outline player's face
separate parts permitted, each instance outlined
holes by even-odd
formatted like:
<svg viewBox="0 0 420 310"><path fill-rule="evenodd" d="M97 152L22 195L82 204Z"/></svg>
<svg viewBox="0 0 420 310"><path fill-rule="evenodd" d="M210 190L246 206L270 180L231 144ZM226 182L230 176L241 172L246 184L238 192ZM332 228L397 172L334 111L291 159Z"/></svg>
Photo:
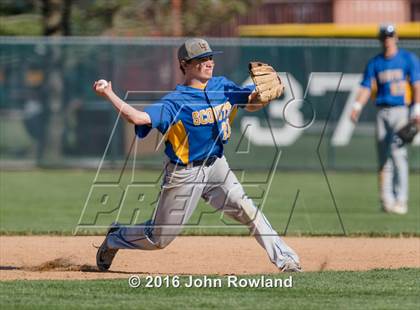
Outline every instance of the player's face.
<svg viewBox="0 0 420 310"><path fill-rule="evenodd" d="M214 66L215 65L212 56L208 56L208 57L201 58L199 59L195 59L190 62L189 70L188 70L191 75L195 78L202 80L208 80L212 78Z"/></svg>
<svg viewBox="0 0 420 310"><path fill-rule="evenodd" d="M389 49L395 47L397 43L397 38L394 36L387 36L382 40L382 44L384 48L385 49Z"/></svg>

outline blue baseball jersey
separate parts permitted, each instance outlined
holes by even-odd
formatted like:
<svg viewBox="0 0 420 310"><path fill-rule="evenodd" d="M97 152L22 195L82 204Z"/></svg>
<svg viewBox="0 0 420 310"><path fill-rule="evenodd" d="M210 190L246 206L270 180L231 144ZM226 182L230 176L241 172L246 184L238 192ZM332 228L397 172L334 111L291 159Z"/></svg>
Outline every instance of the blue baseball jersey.
<svg viewBox="0 0 420 310"><path fill-rule="evenodd" d="M224 77L213 77L208 82L204 90L182 85L177 85L175 90L171 92L155 103L145 108L145 112L150 116L151 125L139 125L135 126L136 135L140 138L145 137L152 128L157 128L165 137L165 153L173 163L186 164L196 160L201 160L214 155L222 158L223 152L223 145L228 142L231 132L230 124L239 106L248 103L248 97L255 88L254 85L239 87L233 82Z"/></svg>
<svg viewBox="0 0 420 310"><path fill-rule="evenodd" d="M366 67L361 85L362 86L371 89L375 84L377 89L376 102L377 107L386 105L395 106L399 106L411 103L411 90L410 85L420 80L420 66L418 57L414 54L403 49L399 49L396 55L390 58L385 58L383 54L379 54L370 60Z"/></svg>

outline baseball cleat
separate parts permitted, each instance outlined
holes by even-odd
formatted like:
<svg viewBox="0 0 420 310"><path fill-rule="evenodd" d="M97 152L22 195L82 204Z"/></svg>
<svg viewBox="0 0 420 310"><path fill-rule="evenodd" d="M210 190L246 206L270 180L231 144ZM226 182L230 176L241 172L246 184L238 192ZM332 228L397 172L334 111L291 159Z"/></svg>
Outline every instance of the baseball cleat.
<svg viewBox="0 0 420 310"><path fill-rule="evenodd" d="M400 203L396 203L393 208L393 213L397 214L402 215L406 214L408 212L408 208L406 204Z"/></svg>
<svg viewBox="0 0 420 310"><path fill-rule="evenodd" d="M291 259L287 259L285 263L280 269L283 272L301 272L303 271L300 265L292 260Z"/></svg>
<svg viewBox="0 0 420 310"><path fill-rule="evenodd" d="M107 246L107 241L109 234L119 229L118 227L113 224L112 224L106 235L105 239L101 245L98 249L96 257L96 263L99 270L100 271L107 271L110 267L115 256L118 251L118 249L112 249Z"/></svg>
<svg viewBox="0 0 420 310"><path fill-rule="evenodd" d="M387 204L383 203L382 206L382 211L386 213L393 213L394 206L393 204L385 203Z"/></svg>
<svg viewBox="0 0 420 310"><path fill-rule="evenodd" d="M406 204L396 203L392 205L383 205L381 210L387 213L391 213L395 214L402 215L406 214L408 212L408 208Z"/></svg>

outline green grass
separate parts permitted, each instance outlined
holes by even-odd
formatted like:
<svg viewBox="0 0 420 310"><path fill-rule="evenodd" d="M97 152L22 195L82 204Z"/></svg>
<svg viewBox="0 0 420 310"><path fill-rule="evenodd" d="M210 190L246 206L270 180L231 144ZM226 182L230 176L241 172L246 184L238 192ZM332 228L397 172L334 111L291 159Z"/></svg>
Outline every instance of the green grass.
<svg viewBox="0 0 420 310"><path fill-rule="evenodd" d="M38 170L29 172L21 172L1 171L0 176L0 229L3 234L54 233L71 234L78 222L95 175L95 171L71 170ZM274 177L267 199L262 209L274 228L282 234L287 230L287 235L342 235L343 231L330 192L323 174L319 172L278 172ZM358 173L328 172L328 178L346 233L352 235L420 235L420 173L412 173L410 179L410 193L409 214L402 216L385 214L379 211L376 177L374 173ZM100 213L95 224L106 226L116 218L118 210L111 211L119 204L123 190L131 177L126 172L120 181L118 172L108 171L99 176L98 180L114 184L110 187L98 186L93 191L82 221L83 224L95 223L95 217L98 211L110 213ZM247 230L227 219L204 203L200 204L183 233L188 234L246 234ZM134 187L127 191L124 206L118 219L124 223L139 223L151 216L158 191L160 182L155 187ZM269 174L260 172L245 173L242 182L247 192L258 205L262 202L261 194L267 187L264 182ZM139 182L154 182L159 179L160 171L137 170L132 180ZM288 228L287 224L298 191L299 195ZM104 233L97 229L84 229L81 233ZM104 194L109 195L105 205L101 204ZM262 182L257 190L250 185Z"/></svg>
<svg viewBox="0 0 420 310"><path fill-rule="evenodd" d="M228 288L225 277L222 288L185 288L186 278L181 278L181 286L177 288L141 288L133 289L128 286L127 280L57 281L24 281L0 282L0 304L1 308L38 309L51 309L64 308L75 309L101 307L99 308L149 309L274 309L417 309L420 295L420 269L402 269L398 270L376 270L365 272L325 272L293 274L293 288ZM286 279L291 274L274 274L269 277Z"/></svg>

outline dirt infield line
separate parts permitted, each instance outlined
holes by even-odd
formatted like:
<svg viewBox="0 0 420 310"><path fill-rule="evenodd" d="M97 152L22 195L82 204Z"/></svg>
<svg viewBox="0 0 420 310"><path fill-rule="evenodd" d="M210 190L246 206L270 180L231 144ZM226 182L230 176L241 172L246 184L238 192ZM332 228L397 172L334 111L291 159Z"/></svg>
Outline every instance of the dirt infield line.
<svg viewBox="0 0 420 310"><path fill-rule="evenodd" d="M102 273L97 271L95 264L96 245L102 243L103 237L87 236L72 237L52 236L0 236L0 280L40 279L93 279L126 278L131 274L146 275L150 274L181 275L186 274L227 275L266 274L279 272L271 263L265 252L252 237L179 237L168 247L159 251L122 250L118 253L110 272ZM299 253L304 271L341 270L367 270L380 268L391 269L405 267L420 268L420 238L355 238L333 237L292 237L284 239Z"/></svg>

